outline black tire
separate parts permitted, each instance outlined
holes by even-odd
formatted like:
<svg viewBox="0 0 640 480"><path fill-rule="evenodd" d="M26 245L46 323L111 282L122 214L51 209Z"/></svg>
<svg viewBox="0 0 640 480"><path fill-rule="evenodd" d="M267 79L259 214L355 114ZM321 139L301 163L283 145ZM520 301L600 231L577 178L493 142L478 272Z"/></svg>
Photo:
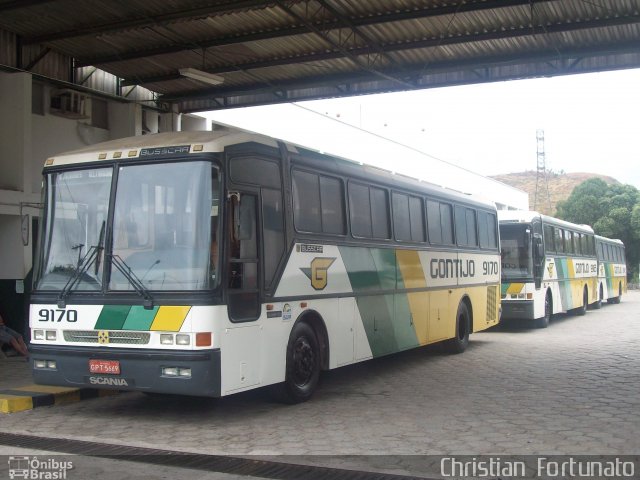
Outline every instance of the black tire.
<svg viewBox="0 0 640 480"><path fill-rule="evenodd" d="M593 304L592 305L593 309L599 309L602 307L603 289L602 285L600 285L599 288L597 301Z"/></svg>
<svg viewBox="0 0 640 480"><path fill-rule="evenodd" d="M622 289L621 284L619 284L618 295L618 296L612 299L611 302L611 303L616 304L620 304L622 295Z"/></svg>
<svg viewBox="0 0 640 480"><path fill-rule="evenodd" d="M534 328L547 328L551 319L553 310L553 304L551 295L548 290L545 296L545 312L543 317L538 318L534 320Z"/></svg>
<svg viewBox="0 0 640 480"><path fill-rule="evenodd" d="M274 392L278 400L292 404L304 402L310 399L318 384L321 360L319 343L313 328L305 322L299 322L293 327L287 347L285 381L274 387Z"/></svg>
<svg viewBox="0 0 640 480"><path fill-rule="evenodd" d="M583 302L582 306L576 309L575 310L576 315L581 316L585 315L587 313L588 299L588 291L586 287L585 287L583 291Z"/></svg>
<svg viewBox="0 0 640 480"><path fill-rule="evenodd" d="M467 306L464 302L460 302L457 312L456 319L456 336L444 343L445 348L448 353L456 354L464 352L469 343L469 338L471 327L470 317Z"/></svg>

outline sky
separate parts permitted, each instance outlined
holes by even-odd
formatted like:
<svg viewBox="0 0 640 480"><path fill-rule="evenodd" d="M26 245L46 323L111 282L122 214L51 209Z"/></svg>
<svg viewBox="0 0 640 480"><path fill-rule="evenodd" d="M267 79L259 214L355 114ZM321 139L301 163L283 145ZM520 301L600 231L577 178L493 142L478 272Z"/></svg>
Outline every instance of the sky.
<svg viewBox="0 0 640 480"><path fill-rule="evenodd" d="M354 143L354 135L364 130L410 147L436 158L486 176L536 169L537 157L536 130L543 130L546 167L556 172L591 172L607 175L640 188L640 70L618 71L493 83L364 96L211 112L205 114L209 118L299 143L325 152L351 157L355 149L366 156L367 142ZM398 167L398 160L389 155L379 166L409 174L424 168L416 158L408 159L407 166Z"/></svg>

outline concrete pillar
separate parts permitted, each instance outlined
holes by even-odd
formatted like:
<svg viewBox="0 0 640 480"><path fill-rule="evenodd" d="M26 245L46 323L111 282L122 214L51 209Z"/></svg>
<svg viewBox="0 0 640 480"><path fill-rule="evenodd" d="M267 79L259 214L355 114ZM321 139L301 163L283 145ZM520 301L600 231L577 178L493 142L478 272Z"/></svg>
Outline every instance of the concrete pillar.
<svg viewBox="0 0 640 480"><path fill-rule="evenodd" d="M173 105L173 111L170 113L161 114L159 121L159 132L177 132L181 131L182 127L182 114L178 113L178 109L176 105Z"/></svg>
<svg viewBox="0 0 640 480"><path fill-rule="evenodd" d="M182 131L207 131L211 130L210 125L210 121L203 117L192 115L182 115L181 125L182 127Z"/></svg>
<svg viewBox="0 0 640 480"><path fill-rule="evenodd" d="M31 265L31 252L22 245L22 224L20 204L25 201L32 190L32 178L34 173L30 167L31 162L32 78L28 73L0 73L0 276L0 280L15 279L22 279Z"/></svg>
<svg viewBox="0 0 640 480"><path fill-rule="evenodd" d="M31 193L31 172L30 168L31 148L31 106L32 82L31 75L26 73L0 73L0 189Z"/></svg>
<svg viewBox="0 0 640 480"><path fill-rule="evenodd" d="M132 103L120 103L110 102L108 105L108 120L110 131L110 138L115 139L142 135L142 109L140 105Z"/></svg>

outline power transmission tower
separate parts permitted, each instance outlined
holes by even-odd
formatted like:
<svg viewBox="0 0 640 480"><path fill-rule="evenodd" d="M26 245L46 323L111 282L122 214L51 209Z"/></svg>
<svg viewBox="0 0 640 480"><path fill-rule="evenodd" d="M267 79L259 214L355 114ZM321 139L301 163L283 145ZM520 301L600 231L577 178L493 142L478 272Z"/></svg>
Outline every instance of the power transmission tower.
<svg viewBox="0 0 640 480"><path fill-rule="evenodd" d="M536 130L537 152L536 191L535 189L534 205L533 209L537 211L540 204L541 211L546 204L547 212L542 211L540 212L550 215L554 214L551 210L551 201L548 182L544 144L544 131L541 129Z"/></svg>

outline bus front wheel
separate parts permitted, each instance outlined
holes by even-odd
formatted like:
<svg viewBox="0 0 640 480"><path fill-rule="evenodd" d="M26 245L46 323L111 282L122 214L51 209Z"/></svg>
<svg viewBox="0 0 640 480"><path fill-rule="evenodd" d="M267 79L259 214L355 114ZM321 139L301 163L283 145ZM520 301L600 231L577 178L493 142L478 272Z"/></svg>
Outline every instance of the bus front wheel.
<svg viewBox="0 0 640 480"><path fill-rule="evenodd" d="M599 288L597 301L592 305L593 309L600 309L602 306L603 290L603 286L601 285L600 284Z"/></svg>
<svg viewBox="0 0 640 480"><path fill-rule="evenodd" d="M469 336L471 328L471 324L469 312L466 304L462 301L459 305L456 317L456 337L446 341L444 345L447 351L454 354L461 353L466 349L469 343Z"/></svg>
<svg viewBox="0 0 640 480"><path fill-rule="evenodd" d="M586 285L583 290L583 301L582 306L577 308L576 310L576 314L580 316L584 316L587 312L588 300L588 291Z"/></svg>
<svg viewBox="0 0 640 480"><path fill-rule="evenodd" d="M621 302L622 292L622 287L620 283L619 285L618 292L618 296L611 299L611 303L614 304L618 304Z"/></svg>
<svg viewBox="0 0 640 480"><path fill-rule="evenodd" d="M553 312L553 306L552 299L550 291L547 291L545 297L544 312L544 316L534 320L534 328L547 328L551 319Z"/></svg>
<svg viewBox="0 0 640 480"><path fill-rule="evenodd" d="M299 322L293 327L287 347L285 381L275 387L276 397L282 401L293 404L307 401L312 395L318 383L320 371L320 350L318 340L313 328L307 323Z"/></svg>

